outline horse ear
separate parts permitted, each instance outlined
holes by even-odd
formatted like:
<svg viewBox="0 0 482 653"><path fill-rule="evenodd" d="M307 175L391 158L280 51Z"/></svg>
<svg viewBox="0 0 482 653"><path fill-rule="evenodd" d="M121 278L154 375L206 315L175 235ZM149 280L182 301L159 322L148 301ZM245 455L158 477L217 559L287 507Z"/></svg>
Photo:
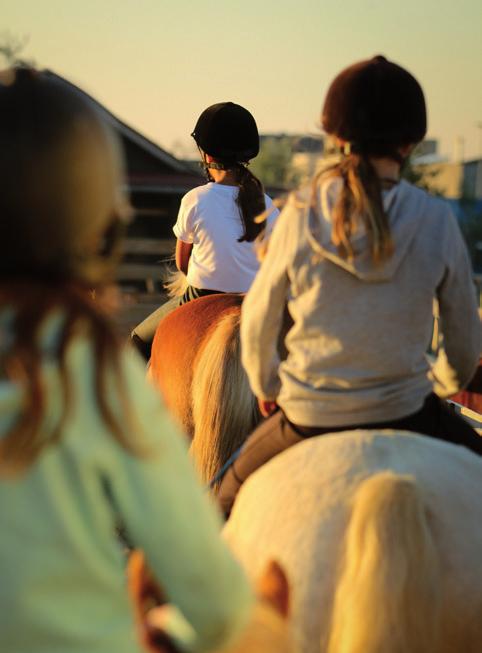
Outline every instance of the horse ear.
<svg viewBox="0 0 482 653"><path fill-rule="evenodd" d="M274 608L278 612L286 619L289 615L289 583L285 572L280 564L272 559L269 563L263 574L258 581L257 585L258 595L270 603Z"/></svg>

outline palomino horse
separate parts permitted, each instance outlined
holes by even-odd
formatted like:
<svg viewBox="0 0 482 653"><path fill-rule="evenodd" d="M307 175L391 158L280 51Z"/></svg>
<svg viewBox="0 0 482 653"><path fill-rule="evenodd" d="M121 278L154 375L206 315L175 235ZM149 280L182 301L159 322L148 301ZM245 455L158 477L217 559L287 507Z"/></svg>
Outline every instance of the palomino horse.
<svg viewBox="0 0 482 653"><path fill-rule="evenodd" d="M286 569L292 590L292 613L295 642L302 653L454 653L480 653L482 649L482 484L482 460L464 448L408 432L378 431L352 431L307 439L274 458L249 478L240 492L223 535L252 578L257 576L268 560L275 558Z"/></svg>
<svg viewBox="0 0 482 653"><path fill-rule="evenodd" d="M166 403L192 441L191 450L202 479L208 483L259 422L260 418L256 400L250 389L248 381L240 361L239 319L242 294L216 294L199 298L181 306L165 317L159 324L153 341L149 373L150 377L160 388Z"/></svg>

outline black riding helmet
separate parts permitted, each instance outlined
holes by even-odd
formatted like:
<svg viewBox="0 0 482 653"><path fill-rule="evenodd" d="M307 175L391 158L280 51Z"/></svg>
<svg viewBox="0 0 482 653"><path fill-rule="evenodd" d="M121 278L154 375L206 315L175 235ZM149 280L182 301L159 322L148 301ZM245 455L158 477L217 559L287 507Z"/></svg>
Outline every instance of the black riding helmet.
<svg viewBox="0 0 482 653"><path fill-rule="evenodd" d="M327 93L322 112L322 125L326 132L342 139L352 145L352 151L358 151L377 156L394 156L400 146L417 143L423 139L426 133L426 109L423 91L417 80L407 70L379 55L371 59L359 62L345 69L334 79Z"/></svg>
<svg viewBox="0 0 482 653"><path fill-rule="evenodd" d="M200 116L191 135L192 135L198 146L207 154L225 163L236 162L246 163L259 154L259 136L256 123L251 113L240 105L230 102L221 102L213 105L204 110Z"/></svg>

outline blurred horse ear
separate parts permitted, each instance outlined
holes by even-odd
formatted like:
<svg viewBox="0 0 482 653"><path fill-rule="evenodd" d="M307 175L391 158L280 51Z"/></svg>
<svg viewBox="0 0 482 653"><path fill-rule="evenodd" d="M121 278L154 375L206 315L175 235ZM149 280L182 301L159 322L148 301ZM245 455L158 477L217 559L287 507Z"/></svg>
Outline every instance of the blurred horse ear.
<svg viewBox="0 0 482 653"><path fill-rule="evenodd" d="M288 579L281 565L277 561L271 560L263 574L258 581L257 585L258 595L263 599L269 602L280 615L286 619L289 615L289 596L290 592Z"/></svg>

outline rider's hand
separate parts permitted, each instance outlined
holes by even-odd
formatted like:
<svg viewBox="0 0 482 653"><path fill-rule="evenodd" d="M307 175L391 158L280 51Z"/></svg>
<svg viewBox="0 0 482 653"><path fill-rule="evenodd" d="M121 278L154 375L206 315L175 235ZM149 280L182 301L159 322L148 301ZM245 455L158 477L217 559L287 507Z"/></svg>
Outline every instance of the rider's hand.
<svg viewBox="0 0 482 653"><path fill-rule="evenodd" d="M130 556L127 567L128 587L139 637L145 651L151 653L178 653L176 649L166 633L162 630L162 626L158 623L159 617L155 612L163 609L155 606L162 606L165 602L162 592L148 568L143 553L139 550L134 550Z"/></svg>
<svg viewBox="0 0 482 653"><path fill-rule="evenodd" d="M278 404L274 401L266 400L258 398L258 405L262 416L266 418L272 415L278 408Z"/></svg>

